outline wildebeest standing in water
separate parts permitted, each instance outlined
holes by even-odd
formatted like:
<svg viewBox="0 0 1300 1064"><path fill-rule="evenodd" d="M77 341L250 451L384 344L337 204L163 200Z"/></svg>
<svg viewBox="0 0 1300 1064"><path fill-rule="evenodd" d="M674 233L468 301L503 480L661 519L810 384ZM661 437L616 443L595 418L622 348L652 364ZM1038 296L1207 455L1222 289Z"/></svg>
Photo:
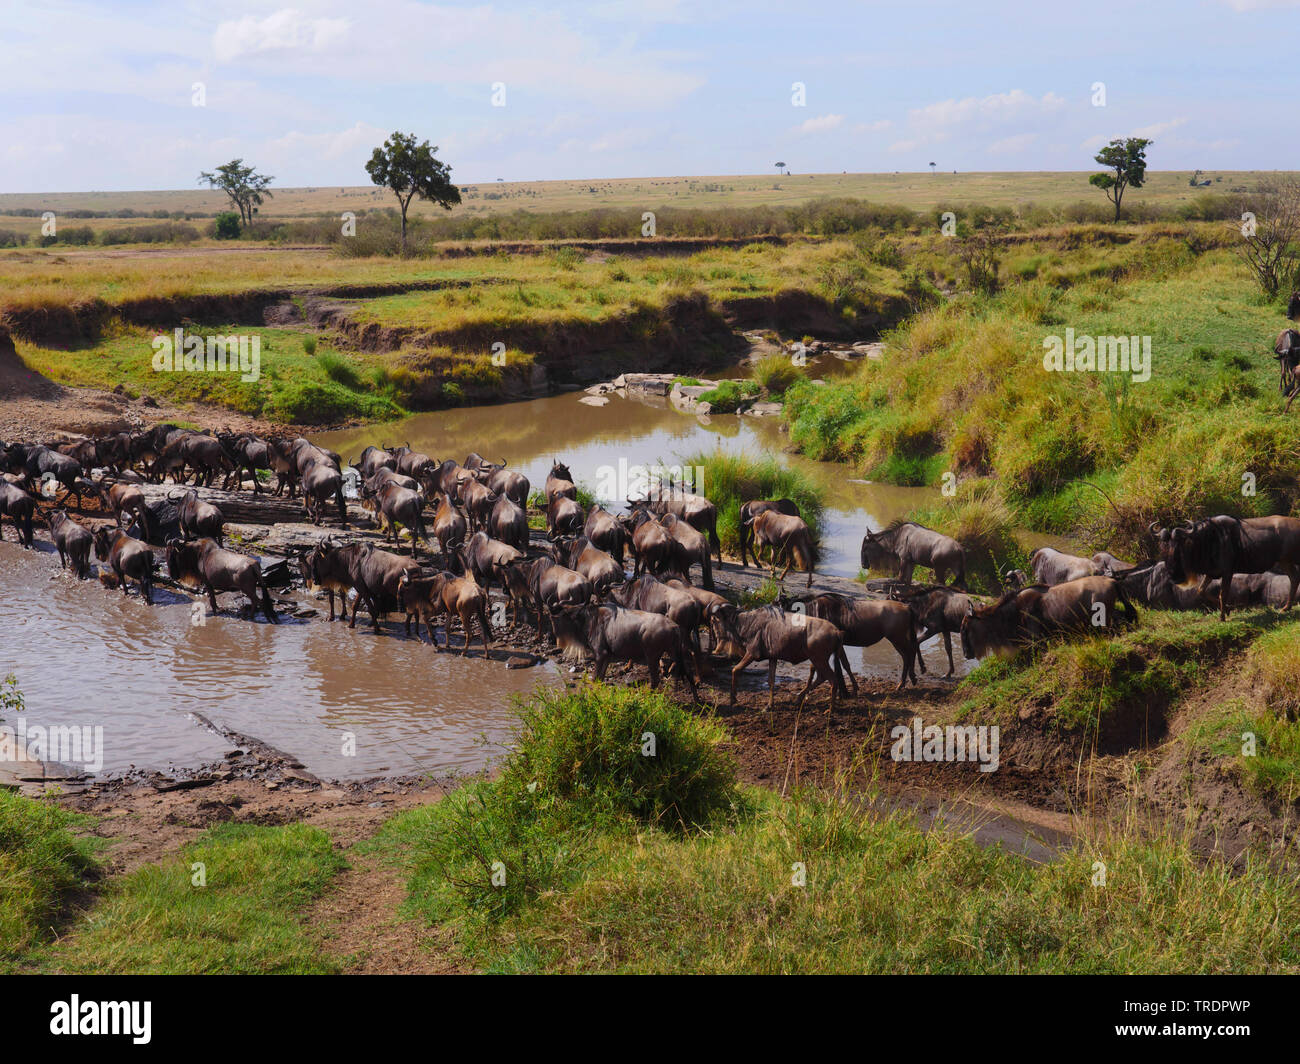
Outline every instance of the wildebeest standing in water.
<svg viewBox="0 0 1300 1064"><path fill-rule="evenodd" d="M1171 578L1178 584L1198 578L1202 593L1214 577L1220 579L1219 594L1220 618L1227 619L1232 577L1239 573L1263 573L1275 568L1287 572L1291 579L1290 592L1283 610L1288 610L1295 601L1297 586L1300 582L1300 519L1279 516L1239 519L1224 514L1179 526L1162 528L1153 523L1148 528L1158 544L1160 560L1164 562Z"/></svg>
<svg viewBox="0 0 1300 1064"><path fill-rule="evenodd" d="M815 563L815 547L809 527L801 518L766 510L756 515L750 524L754 539L756 559L764 546L771 547L772 575L776 576L777 566L784 562L785 566L779 579L783 581L790 569L796 562L808 572L807 586L811 586Z"/></svg>
<svg viewBox="0 0 1300 1064"><path fill-rule="evenodd" d="M116 576L123 594L127 594L126 577L137 581L141 593L147 604L151 604L153 576L156 561L152 552L146 544L129 536L124 530L101 527L94 534L95 552L100 561L107 562Z"/></svg>
<svg viewBox="0 0 1300 1064"><path fill-rule="evenodd" d="M169 574L176 582L193 587L201 587L207 594L212 612L218 613L216 591L239 591L248 597L250 612L254 614L260 608L268 622L278 623L278 618L269 594L269 590L256 559L226 550L209 538L203 538L191 543L173 539L166 547L166 558Z"/></svg>
<svg viewBox="0 0 1300 1064"><path fill-rule="evenodd" d="M734 706L737 674L754 661L768 661L769 710L774 708L775 677L779 660L794 664L810 661L809 678L796 704L796 709L801 709L811 691L822 682L830 683L829 713L835 710L837 688L842 685L843 636L830 621L804 614L787 613L778 606L771 605L741 612L734 625L743 652L741 659L732 670L730 704Z"/></svg>
<svg viewBox="0 0 1300 1064"><path fill-rule="evenodd" d="M356 559L368 544L358 543L338 546L327 536L315 546L302 552L299 556L299 564L304 583L308 590L324 590L328 596L330 622L335 619L334 598L337 593L341 603L341 620L348 621L348 596L354 587L353 572ZM359 595L353 607L354 613L361 603Z"/></svg>
<svg viewBox="0 0 1300 1064"><path fill-rule="evenodd" d="M698 694L687 660L687 635L667 616L610 604L593 605L558 609L552 619L557 641L565 650L582 650L595 659L594 677L603 681L609 662L641 662L649 671L652 688L657 688L660 681L660 660L667 657L676 665L677 673L687 684L692 700L698 699Z"/></svg>
<svg viewBox="0 0 1300 1064"><path fill-rule="evenodd" d="M898 521L879 532L867 530L861 547L861 565L865 570L895 568L899 582L910 585L914 568L918 565L932 569L937 584L947 583L948 572L954 574L950 585L965 591L965 555L961 544L953 538L911 522Z"/></svg>
<svg viewBox="0 0 1300 1064"><path fill-rule="evenodd" d="M169 492L167 498L177 509L182 538L186 540L202 538L214 539L218 546L223 546L224 515L217 506L200 500L195 490L190 489L179 493Z"/></svg>
<svg viewBox="0 0 1300 1064"><path fill-rule="evenodd" d="M94 535L85 527L73 519L62 509L50 513L48 519L52 537L60 557L61 567L66 567L69 560L77 577L83 580L89 573L89 558L94 545Z"/></svg>
<svg viewBox="0 0 1300 1064"><path fill-rule="evenodd" d="M16 484L0 477L0 540L3 540L3 519L7 516L13 521L17 540L28 549L33 546L34 526L34 516L36 509L36 500L28 493Z"/></svg>
<svg viewBox="0 0 1300 1064"><path fill-rule="evenodd" d="M467 656L470 646L473 622L477 620L480 626L485 658L490 652L490 628L487 612L487 595L471 576L461 577L447 571L429 576L418 576L408 569L399 578L399 604L407 619L407 634L411 635L411 618L415 617L415 637L420 639L419 628L422 619L428 631L431 644L437 651L435 620L445 614L445 644L449 650L453 619L459 616L465 639L461 656Z"/></svg>

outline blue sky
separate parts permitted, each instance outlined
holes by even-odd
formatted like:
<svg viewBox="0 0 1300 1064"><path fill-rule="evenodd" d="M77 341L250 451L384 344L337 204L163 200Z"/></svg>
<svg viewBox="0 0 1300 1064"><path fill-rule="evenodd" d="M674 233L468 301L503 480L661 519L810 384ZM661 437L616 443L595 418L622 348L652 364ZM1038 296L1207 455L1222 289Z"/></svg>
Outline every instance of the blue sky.
<svg viewBox="0 0 1300 1064"><path fill-rule="evenodd" d="M769 172L779 159L798 172L922 170L932 160L947 170L1088 170L1097 145L1114 136L1149 135L1152 169L1300 169L1293 58L1300 22L1300 0L1171 0L1075 2L766 3L761 0L574 0L549 4L315 0L77 3L64 0L5 0L0 24L0 192L193 188L198 171L240 155L285 185L366 184L363 162L387 133L400 128L437 143L457 182ZM492 85L504 82L505 106L492 106ZM793 83L805 85L805 106L793 104ZM1096 82L1105 85L1105 106L1093 106ZM204 106L193 106L195 82L203 85Z"/></svg>

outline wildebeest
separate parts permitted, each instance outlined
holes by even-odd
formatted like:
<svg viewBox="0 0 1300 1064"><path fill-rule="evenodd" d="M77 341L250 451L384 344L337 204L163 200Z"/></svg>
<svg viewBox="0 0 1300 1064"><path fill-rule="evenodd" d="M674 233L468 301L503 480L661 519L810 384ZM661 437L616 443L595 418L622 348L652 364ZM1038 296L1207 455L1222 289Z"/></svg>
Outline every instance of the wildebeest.
<svg viewBox="0 0 1300 1064"><path fill-rule="evenodd" d="M95 552L100 561L108 562L116 576L123 594L127 594L126 577L136 580L146 603L151 604L153 574L156 563L153 553L145 543L131 537L124 530L101 527L94 532Z"/></svg>
<svg viewBox="0 0 1300 1064"><path fill-rule="evenodd" d="M147 505L143 490L135 484L106 481L102 483L85 482L98 496L105 509L112 513L119 527L123 526L123 516L129 513L137 524L143 537L147 541L152 540L154 533L152 515Z"/></svg>
<svg viewBox="0 0 1300 1064"><path fill-rule="evenodd" d="M757 562L760 552L765 546L771 548L772 573L775 577L778 564L786 563L779 579L783 580L796 561L808 571L807 586L811 586L815 563L815 547L809 527L801 518L769 510L756 514L750 522Z"/></svg>
<svg viewBox="0 0 1300 1064"><path fill-rule="evenodd" d="M1138 567L1133 563L1124 561L1105 551L1100 551L1093 554L1090 560L1092 569L1090 575L1117 576Z"/></svg>
<svg viewBox="0 0 1300 1064"><path fill-rule="evenodd" d="M160 481L170 474L177 483L186 483L188 478L187 470L193 472L195 485L210 487L218 474L228 477L238 471L235 461L228 455L220 440L212 436L191 432L172 438L158 455L150 469L151 474Z"/></svg>
<svg viewBox="0 0 1300 1064"><path fill-rule="evenodd" d="M524 475L502 467L481 467L473 474L494 493L509 499L522 509L526 510L530 489L530 482Z"/></svg>
<svg viewBox="0 0 1300 1064"><path fill-rule="evenodd" d="M1291 573L1291 587L1284 611L1294 603L1300 578L1300 519L1279 516L1239 519L1224 514L1184 525L1162 528L1154 523L1148 528L1158 544L1160 560L1165 562L1171 578L1178 584L1199 578L1202 591L1216 577L1220 580L1219 601L1221 619L1227 619L1231 583L1235 573L1263 573L1275 568Z"/></svg>
<svg viewBox="0 0 1300 1064"><path fill-rule="evenodd" d="M1006 592L994 603L980 608L971 603L961 628L963 654L968 658L978 658L995 649L1011 649L1029 640L1060 632L1093 628L1110 628L1121 620L1116 611L1117 603L1123 610L1123 620L1134 624L1138 615L1121 584L1111 577L1088 576L1050 587L1041 584Z"/></svg>
<svg viewBox="0 0 1300 1064"><path fill-rule="evenodd" d="M1291 582L1290 575L1284 572L1270 571L1265 573L1235 574L1231 583L1228 602L1229 607L1268 606L1280 609L1285 607L1290 596ZM1208 606L1218 600L1220 580L1214 579L1209 582L1200 596L1202 605Z"/></svg>
<svg viewBox="0 0 1300 1064"><path fill-rule="evenodd" d="M415 561L365 544L353 555L349 569L352 585L362 602L366 604L374 631L380 632L379 617L400 605L400 581L403 573L408 571L417 576L420 568ZM349 627L354 629L357 617L357 606L355 603Z"/></svg>
<svg viewBox="0 0 1300 1064"><path fill-rule="evenodd" d="M659 661L666 656L676 664L678 675L687 683L693 701L698 695L686 658L686 634L666 616L609 604L600 604L557 611L553 616L557 642L567 648L581 649L595 659L595 678L603 680L609 662L641 662L649 669L651 688L657 688L660 681Z"/></svg>
<svg viewBox="0 0 1300 1064"><path fill-rule="evenodd" d="M396 460L396 471L400 474L414 479L421 482L425 475L436 468L436 463L426 454L412 450L407 446L391 448L391 453Z"/></svg>
<svg viewBox="0 0 1300 1064"><path fill-rule="evenodd" d="M218 612L216 591L239 591L248 598L251 614L260 608L268 621L278 624L278 618L259 565L254 558L223 549L211 538L202 538L189 543L174 539L166 546L166 557L169 575L177 582L206 591L212 612Z"/></svg>
<svg viewBox="0 0 1300 1064"><path fill-rule="evenodd" d="M747 567L747 558L752 542L752 521L759 513L771 511L790 516L801 517L796 503L788 499L778 500L754 500L746 502L740 507L739 516L740 526L739 533L742 569ZM762 564L755 554L755 563Z"/></svg>
<svg viewBox="0 0 1300 1064"><path fill-rule="evenodd" d="M546 507L547 538L551 540L563 537L576 536L580 534L585 522L585 517L582 507L575 499L563 494L557 494L550 499Z"/></svg>
<svg viewBox="0 0 1300 1064"><path fill-rule="evenodd" d="M688 592L665 584L653 575L644 574L631 582L611 589L609 593L610 600L629 608L666 615L687 634L697 663L697 676L702 664L702 652L699 641L698 630L704 619L704 611L699 602Z"/></svg>
<svg viewBox="0 0 1300 1064"><path fill-rule="evenodd" d="M1148 565L1122 573L1118 578L1127 593L1154 607L1182 610L1192 610L1207 607L1198 586L1185 587L1173 581L1164 562L1157 561ZM1215 594L1218 595L1217 581L1211 581L1215 586Z"/></svg>
<svg viewBox="0 0 1300 1064"><path fill-rule="evenodd" d="M468 530L468 522L464 514L453 503L450 495L444 494L439 496L433 519L434 534L439 543L440 553L446 565L451 568L458 564L457 556L465 540Z"/></svg>
<svg viewBox="0 0 1300 1064"><path fill-rule="evenodd" d="M677 548L671 533L645 508L639 505L625 520L625 527L629 533L634 562L634 577L644 572L658 573L672 567Z"/></svg>
<svg viewBox="0 0 1300 1064"><path fill-rule="evenodd" d="M728 640L734 641L737 637L733 626L739 610L735 604L716 592L693 586L681 575L666 571L661 578L665 585L690 594L701 608L703 625L708 628L711 636L711 649L715 649Z"/></svg>
<svg viewBox="0 0 1300 1064"><path fill-rule="evenodd" d="M896 588L891 591L891 596L897 594L900 600L912 608L919 631L918 646L938 634L942 634L949 665L946 677L951 677L955 671L951 634L960 633L962 621L975 601L967 594L944 586L903 591ZM924 660L920 659L923 672L925 670Z"/></svg>
<svg viewBox="0 0 1300 1064"><path fill-rule="evenodd" d="M411 491L422 493L422 485L415 478L395 471L387 467L381 467L368 478L364 479L360 482L360 488L363 498L366 490L376 491L386 484L392 483Z"/></svg>
<svg viewBox="0 0 1300 1064"><path fill-rule="evenodd" d="M526 550L529 544L529 528L525 510L510 498L504 495L496 497L487 521L487 531L491 537L508 544L521 551Z"/></svg>
<svg viewBox="0 0 1300 1064"><path fill-rule="evenodd" d="M415 557L418 540L428 538L423 519L424 496L418 492L407 488L394 481L380 482L380 477L362 484L362 505L378 515L394 545L398 542L397 525L401 524L411 535L411 556Z"/></svg>
<svg viewBox="0 0 1300 1064"><path fill-rule="evenodd" d="M178 513L180 529L183 539L212 538L218 546L223 546L223 535L224 517L220 509L213 504L200 500L195 490L191 489L180 493L168 492L167 499L175 505Z"/></svg>
<svg viewBox="0 0 1300 1064"><path fill-rule="evenodd" d="M411 616L416 618L415 634L418 639L420 620L425 622L433 648L438 649L434 622L439 616L446 615L446 645L449 649L453 616L460 618L465 638L461 656L466 656L470 647L472 622L477 619L480 627L485 657L490 651L487 595L472 577L467 578L444 572L429 576L418 576L408 570L399 577L400 606L407 615L407 632L409 636Z"/></svg>
<svg viewBox="0 0 1300 1064"><path fill-rule="evenodd" d="M830 684L830 713L835 710L837 689L842 682L841 668L843 637L834 624L820 618L786 612L778 606L770 605L740 612L736 618L734 627L743 654L731 673L731 706L735 704L737 674L754 661L768 661L769 710L774 708L775 679L778 662L783 661L794 664L810 661L809 677L795 707L801 709L812 689L824 681Z"/></svg>
<svg viewBox="0 0 1300 1064"><path fill-rule="evenodd" d="M545 500L548 505L555 497L563 496L576 501L577 497L576 485L573 481L571 472L567 466L553 460L552 468L546 479L544 487Z"/></svg>
<svg viewBox="0 0 1300 1064"><path fill-rule="evenodd" d="M484 484L475 479L468 472L464 472L456 479L456 501L464 510L470 522L470 530L476 532L486 527L498 497Z"/></svg>
<svg viewBox="0 0 1300 1064"><path fill-rule="evenodd" d="M315 525L321 525L324 506L332 499L336 502L342 529L348 528L346 502L343 491L343 477L339 468L326 453L309 445L305 447L296 447L295 451L305 511Z"/></svg>
<svg viewBox="0 0 1300 1064"><path fill-rule="evenodd" d="M1288 411L1300 391L1300 375L1296 372L1300 365L1300 333L1292 329L1288 329L1281 332L1276 339L1274 347L1275 357L1279 363L1279 389L1282 397L1288 399L1283 412Z"/></svg>
<svg viewBox="0 0 1300 1064"><path fill-rule="evenodd" d="M420 478L424 484L428 494L455 497L457 480L465 473L460 465L450 458L440 463L431 458L430 465L425 468Z"/></svg>
<svg viewBox="0 0 1300 1064"><path fill-rule="evenodd" d="M1030 563L1033 583L1053 586L1092 575L1105 575L1096 572L1091 559L1069 554L1050 547L1039 547L1030 555Z"/></svg>
<svg viewBox="0 0 1300 1064"><path fill-rule="evenodd" d="M358 461L352 464L359 472L363 480L367 480L381 469L389 469L397 472L397 458L386 449L370 445L363 450Z"/></svg>
<svg viewBox="0 0 1300 1064"><path fill-rule="evenodd" d="M710 549L706 537L683 519L674 514L670 513L662 516L659 521L667 530L674 541L672 567L687 576L692 565L697 563L701 566L702 578L702 586L711 591L714 587Z"/></svg>
<svg viewBox="0 0 1300 1064"><path fill-rule="evenodd" d="M715 504L706 497L676 490L672 490L650 498L645 503L654 514L661 517L666 514L674 514L708 537L710 548L716 555L718 563L721 567L721 545L717 532L717 509Z"/></svg>
<svg viewBox="0 0 1300 1064"><path fill-rule="evenodd" d="M494 581L505 589L503 570L524 558L523 552L510 545L492 538L484 532L477 532L462 544L457 551L464 574L472 574L481 587L489 590Z"/></svg>
<svg viewBox="0 0 1300 1064"><path fill-rule="evenodd" d="M293 453L293 443L286 439L278 437L267 441L269 468L277 475L277 482L274 494L279 497L287 486L288 490L288 498L292 499L296 494L299 475Z"/></svg>
<svg viewBox="0 0 1300 1064"><path fill-rule="evenodd" d="M242 481L242 474L246 471L253 484L254 494L260 494L262 490L257 475L257 469L273 469L273 463L270 447L267 441L250 433L219 433L217 438L224 451L235 467L235 478Z"/></svg>
<svg viewBox="0 0 1300 1064"><path fill-rule="evenodd" d="M85 483L83 467L75 459L43 445L30 445L12 442L4 451L3 460L9 471L25 475L29 486L33 491L44 478L51 477L64 489L65 493L75 495L77 507L82 505L82 489Z"/></svg>
<svg viewBox="0 0 1300 1064"><path fill-rule="evenodd" d="M623 567L628 536L624 527L617 517L610 513L597 502L588 514L581 534L598 548L608 553Z"/></svg>
<svg viewBox="0 0 1300 1064"><path fill-rule="evenodd" d="M3 518L8 517L14 522L17 541L24 546L29 548L33 546L34 515L37 507L35 498L16 484L0 477L0 539L3 539Z"/></svg>
<svg viewBox="0 0 1300 1064"><path fill-rule="evenodd" d="M572 540L558 540L552 546L552 556L560 564L580 573L587 578L598 595L603 595L612 587L625 582L625 571L610 554L596 547L585 537L578 537Z"/></svg>
<svg viewBox="0 0 1300 1064"><path fill-rule="evenodd" d="M338 593L341 603L341 620L348 621L348 593L354 589L353 573L356 560L367 544L359 543L337 546L329 538L325 538L314 547L302 552L299 557L299 565L305 586L310 590L324 590L328 597L330 622L334 620L334 595ZM354 614L361 601L358 595L354 608Z"/></svg>
<svg viewBox="0 0 1300 1064"><path fill-rule="evenodd" d="M915 667L920 651L916 630L916 615L908 604L897 601L859 597L851 598L842 594L823 593L803 601L802 606L807 615L829 621L840 631L845 646L868 647L882 640L888 640L901 657L902 671L897 687L902 690L909 677L914 685L918 682ZM857 693L856 681L846 661L845 667Z"/></svg>
<svg viewBox="0 0 1300 1064"><path fill-rule="evenodd" d="M578 572L556 563L553 559L544 556L533 561L528 571L529 594L536 612L538 631L542 631L542 618L544 613L550 619L552 637L556 639L555 617L564 610L572 610L588 604L592 599L594 591L590 582Z"/></svg>
<svg viewBox="0 0 1300 1064"><path fill-rule="evenodd" d="M94 546L94 537L90 530L73 519L64 510L56 510L49 513L48 521L53 541L59 554L61 565L65 569L70 559L75 574L80 579L84 579L89 573L89 564L90 554Z"/></svg>
<svg viewBox="0 0 1300 1064"><path fill-rule="evenodd" d="M965 551L957 540L912 522L896 521L880 532L866 531L861 550L861 565L866 570L893 568L900 583L911 584L914 567L919 566L932 569L937 584L947 583L947 573L954 574L950 585L965 591Z"/></svg>

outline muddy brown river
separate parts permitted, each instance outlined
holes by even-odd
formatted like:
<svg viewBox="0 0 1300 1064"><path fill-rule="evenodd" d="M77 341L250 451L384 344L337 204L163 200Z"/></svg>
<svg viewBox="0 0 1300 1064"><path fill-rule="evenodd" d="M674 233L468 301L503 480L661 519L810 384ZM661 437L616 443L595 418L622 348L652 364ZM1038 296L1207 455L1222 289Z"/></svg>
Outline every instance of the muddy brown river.
<svg viewBox="0 0 1300 1064"><path fill-rule="evenodd" d="M251 622L226 609L199 628L190 624L190 598L161 588L154 609L90 580L82 584L62 573L48 540L38 540L38 552L21 551L9 533L0 550L0 676L12 669L25 696L27 724L103 727L102 771L196 766L229 751L232 743L195 722L192 712L293 754L313 773L331 778L476 770L500 754L511 733L510 697L556 682L568 671L549 663L515 671L477 657L461 659L399 636L393 623L379 637L363 627L288 618L277 627ZM417 415L392 424L324 434L318 441L353 460L368 443L403 443L442 459L478 450L542 483L554 456L569 465L577 481L595 487L603 466L679 464L682 456L720 446L730 450L779 454L785 441L775 420L727 416L699 418L674 411L666 403L613 397L605 407L585 406L574 393L511 404ZM878 526L933 498L932 491L850 482L843 467L786 457L822 482L828 502L823 569L836 575L854 576L864 525ZM890 647L850 651L855 671L896 676L897 660ZM935 639L924 650L932 671L946 671L941 642Z"/></svg>

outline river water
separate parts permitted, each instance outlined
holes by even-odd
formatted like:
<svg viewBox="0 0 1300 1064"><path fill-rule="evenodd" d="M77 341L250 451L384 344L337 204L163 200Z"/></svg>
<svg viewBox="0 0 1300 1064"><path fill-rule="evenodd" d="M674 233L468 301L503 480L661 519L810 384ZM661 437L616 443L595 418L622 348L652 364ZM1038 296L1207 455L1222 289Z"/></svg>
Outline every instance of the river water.
<svg viewBox="0 0 1300 1064"><path fill-rule="evenodd" d="M379 637L366 628L287 618L275 628L234 615L235 596L222 597L223 612L193 627L188 598L160 588L153 608L92 581L81 583L62 572L47 539L36 552L21 551L6 528L7 541L0 545L0 676L12 669L25 696L28 724L102 727L104 771L196 765L223 754L232 744L195 723L193 712L296 755L310 771L327 778L474 770L498 755L511 730L510 697L559 680L563 670L550 663L516 671L474 656L464 660L401 637L392 623ZM595 486L603 466L679 464L683 455L715 449L781 454L785 440L775 419L689 416L656 402L612 397L604 408L579 403L580 395L568 394L509 404L416 415L395 423L324 434L317 440L351 460L369 443L406 443L433 456L463 459L472 449L509 464L540 486L555 457L569 465L576 480ZM856 575L861 534L934 499L934 491L851 482L843 467L786 457L820 482L828 498L822 569L844 577ZM893 677L899 668L893 649L883 645L850 654L855 669ZM924 653L932 673L947 671L938 639Z"/></svg>

